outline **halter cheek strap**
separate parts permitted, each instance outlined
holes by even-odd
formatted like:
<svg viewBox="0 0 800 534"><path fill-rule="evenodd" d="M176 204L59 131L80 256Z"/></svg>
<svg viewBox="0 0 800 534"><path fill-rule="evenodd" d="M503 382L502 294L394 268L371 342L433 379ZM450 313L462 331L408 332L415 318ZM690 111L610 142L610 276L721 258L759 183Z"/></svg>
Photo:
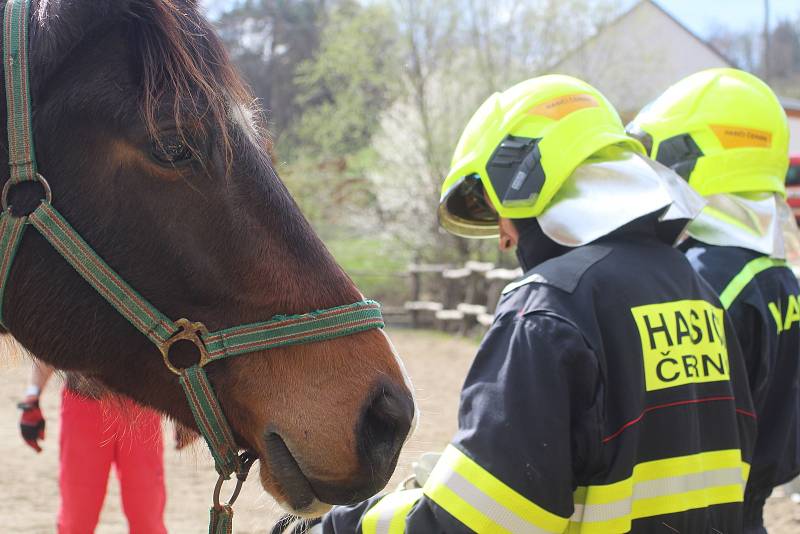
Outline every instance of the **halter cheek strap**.
<svg viewBox="0 0 800 534"><path fill-rule="evenodd" d="M220 478L214 493L210 534L230 533L233 503L255 458L249 453L238 454L239 448L204 370L205 365L225 358L284 346L324 341L384 326L379 304L369 300L301 315L278 316L266 321L209 332L202 323L181 319L174 321L162 313L122 279L92 248L53 206L50 186L37 169L33 139L28 72L28 26L29 0L9 0L5 6L3 30L4 65L8 118L8 134L10 177L2 191L2 213L0 217L0 322L3 317L3 304L6 286L15 256L25 231L30 226L34 227L92 287L138 330L152 342L161 353L165 366L178 377L198 427L210 449ZM15 214L9 200L10 191L21 182L36 182L42 187L42 201L30 214ZM187 368L176 367L170 360L170 348L181 339L193 343L199 354L197 363ZM235 472L237 476L237 488L227 503L222 504L219 499L221 484Z"/></svg>

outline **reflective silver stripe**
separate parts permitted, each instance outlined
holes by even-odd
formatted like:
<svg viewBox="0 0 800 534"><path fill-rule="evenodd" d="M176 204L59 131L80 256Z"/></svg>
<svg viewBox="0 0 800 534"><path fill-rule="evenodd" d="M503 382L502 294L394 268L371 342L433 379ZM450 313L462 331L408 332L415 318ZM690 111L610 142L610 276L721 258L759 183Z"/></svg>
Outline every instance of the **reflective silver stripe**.
<svg viewBox="0 0 800 534"><path fill-rule="evenodd" d="M380 510L380 514L375 526L375 534L390 534L390 529L391 523L395 512L394 508L389 507L385 507L385 509Z"/></svg>
<svg viewBox="0 0 800 534"><path fill-rule="evenodd" d="M429 477L423 489L425 495L465 525L478 533L526 533L539 534L564 532L570 523L568 517L558 515L543 508L505 484L456 447L449 444Z"/></svg>
<svg viewBox="0 0 800 534"><path fill-rule="evenodd" d="M527 285L531 283L542 283L547 281L541 274L535 273L526 278L509 284L502 289L502 295L505 295L523 286Z"/></svg>
<svg viewBox="0 0 800 534"><path fill-rule="evenodd" d="M438 482L446 486L472 507L489 518L495 523L513 533L550 534L545 530L541 529L532 523L517 515L512 511L493 499L471 483L457 472L450 470L446 477L442 477Z"/></svg>
<svg viewBox="0 0 800 534"><path fill-rule="evenodd" d="M571 522L602 522L625 517L631 514L633 503L637 500L671 496L693 491L733 485L739 485L744 488L745 482L742 477L742 468L726 468L640 482L634 485L632 495L628 498L604 504L575 504L575 510Z"/></svg>
<svg viewBox="0 0 800 534"><path fill-rule="evenodd" d="M396 491L388 494L379 500L365 515L361 525L362 534L402 534L405 529L405 517L417 501L421 498L423 493L421 489Z"/></svg>
<svg viewBox="0 0 800 534"><path fill-rule="evenodd" d="M632 508L632 498L600 505L592 505L574 504L574 512L569 521L577 523L607 521L613 519L625 517L630 515Z"/></svg>

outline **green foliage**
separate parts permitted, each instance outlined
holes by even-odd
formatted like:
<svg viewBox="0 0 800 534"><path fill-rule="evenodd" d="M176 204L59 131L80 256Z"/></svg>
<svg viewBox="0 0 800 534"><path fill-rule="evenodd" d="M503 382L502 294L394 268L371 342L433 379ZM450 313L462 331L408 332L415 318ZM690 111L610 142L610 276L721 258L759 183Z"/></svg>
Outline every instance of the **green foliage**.
<svg viewBox="0 0 800 534"><path fill-rule="evenodd" d="M286 128L295 122L301 110L296 98L298 91L296 84L297 69L302 62L312 57L318 48L326 16L327 0L248 0L238 3L219 18L216 25L235 63L250 85L261 105L267 112L271 132L275 139L279 139Z"/></svg>
<svg viewBox="0 0 800 534"><path fill-rule="evenodd" d="M359 231L360 227L372 225L372 208L374 204L374 196L371 183L363 177L363 169L371 167L369 151L347 157L333 158L323 161L305 158L281 166L279 170L283 180L306 216L324 240L333 239Z"/></svg>
<svg viewBox="0 0 800 534"><path fill-rule="evenodd" d="M303 111L280 150L289 154L302 154L315 159L327 159L357 154L369 145L378 124L378 114L398 93L397 79L400 62L395 52L397 48L397 34L391 11L381 4L362 5L356 2L346 1L331 9L322 33L320 47L311 59L303 61L297 68L296 84L298 89L296 101Z"/></svg>
<svg viewBox="0 0 800 534"><path fill-rule="evenodd" d="M477 242L456 238L440 230L436 215L440 187L456 142L467 120L489 94L540 72L574 45L576 37L590 33L606 0L241 0L217 22L234 59L262 102L275 142L279 172L312 225L367 294L388 298L406 292L406 285L387 273L405 270L408 261L460 263L470 258L514 263L497 252L495 241Z"/></svg>
<svg viewBox="0 0 800 534"><path fill-rule="evenodd" d="M329 240L325 243L343 269L349 274L362 292L372 298L388 304L401 304L406 299L409 289L409 283L404 274L410 261L409 251L399 249L389 240L373 237L352 237Z"/></svg>

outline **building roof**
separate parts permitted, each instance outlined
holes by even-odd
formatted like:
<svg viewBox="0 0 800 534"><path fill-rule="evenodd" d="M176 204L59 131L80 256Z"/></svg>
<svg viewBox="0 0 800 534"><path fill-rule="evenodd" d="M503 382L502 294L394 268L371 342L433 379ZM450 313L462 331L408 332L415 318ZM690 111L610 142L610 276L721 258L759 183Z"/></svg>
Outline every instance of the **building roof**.
<svg viewBox="0 0 800 534"><path fill-rule="evenodd" d="M779 100L784 109L788 111L800 112L800 99L784 97L779 97Z"/></svg>
<svg viewBox="0 0 800 534"><path fill-rule="evenodd" d="M735 66L734 62L720 51L712 44L699 36L662 7L659 3L653 0L640 0L610 22L602 26L591 36L558 60L550 68L551 70L556 68L577 53L592 43L595 39L609 28L617 24L631 13L645 4L650 4L667 17L693 39L716 55L725 63L730 66Z"/></svg>

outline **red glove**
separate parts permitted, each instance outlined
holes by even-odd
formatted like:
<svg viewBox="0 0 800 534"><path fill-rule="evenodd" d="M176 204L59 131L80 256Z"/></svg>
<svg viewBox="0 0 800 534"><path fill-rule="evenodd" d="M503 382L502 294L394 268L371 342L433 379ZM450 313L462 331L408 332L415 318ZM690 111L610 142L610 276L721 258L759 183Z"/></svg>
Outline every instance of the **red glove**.
<svg viewBox="0 0 800 534"><path fill-rule="evenodd" d="M28 446L32 448L38 453L42 451L37 440L44 440L45 436L45 420L39 406L39 401L38 396L29 396L23 401L17 405L22 411L20 422L20 430L23 438Z"/></svg>

